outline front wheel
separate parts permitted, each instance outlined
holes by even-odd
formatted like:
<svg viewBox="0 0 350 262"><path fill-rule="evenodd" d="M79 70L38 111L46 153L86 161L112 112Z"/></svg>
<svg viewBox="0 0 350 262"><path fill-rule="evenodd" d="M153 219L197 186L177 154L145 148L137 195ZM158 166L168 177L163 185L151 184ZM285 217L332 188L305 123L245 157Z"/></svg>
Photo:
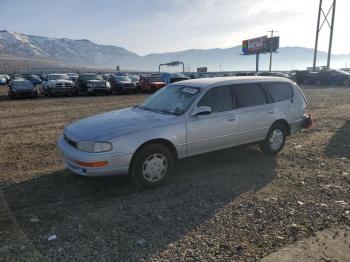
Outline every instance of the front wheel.
<svg viewBox="0 0 350 262"><path fill-rule="evenodd" d="M145 147L136 153L135 159L133 160L132 165L130 170L130 174L134 183L138 186L144 188L153 188L157 187L166 182L171 175L173 169L174 163L174 158L172 154L168 148L162 145L158 144L152 144Z"/></svg>
<svg viewBox="0 0 350 262"><path fill-rule="evenodd" d="M259 144L260 149L265 153L271 155L277 155L283 148L285 143L286 137L286 130L284 126L280 124L274 124L270 129L265 140Z"/></svg>

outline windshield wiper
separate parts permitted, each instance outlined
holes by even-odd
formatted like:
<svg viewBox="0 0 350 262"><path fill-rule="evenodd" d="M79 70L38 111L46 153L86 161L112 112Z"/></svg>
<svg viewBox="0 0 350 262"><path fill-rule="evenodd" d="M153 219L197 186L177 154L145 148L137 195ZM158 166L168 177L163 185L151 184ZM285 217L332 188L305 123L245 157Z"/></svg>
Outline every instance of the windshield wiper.
<svg viewBox="0 0 350 262"><path fill-rule="evenodd" d="M174 113L172 113L168 111L164 110L160 110L152 108L140 106L137 106L137 108L141 109L141 110L153 112L162 114L173 115L177 115Z"/></svg>

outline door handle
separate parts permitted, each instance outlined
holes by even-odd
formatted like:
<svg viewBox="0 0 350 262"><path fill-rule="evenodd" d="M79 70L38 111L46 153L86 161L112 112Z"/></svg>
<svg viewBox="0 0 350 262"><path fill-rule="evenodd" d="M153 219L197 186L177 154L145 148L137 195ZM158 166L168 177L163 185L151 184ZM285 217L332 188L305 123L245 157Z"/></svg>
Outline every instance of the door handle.
<svg viewBox="0 0 350 262"><path fill-rule="evenodd" d="M235 118L231 118L226 121L230 122L233 122L237 119Z"/></svg>
<svg viewBox="0 0 350 262"><path fill-rule="evenodd" d="M274 111L270 111L267 113L271 114L274 114Z"/></svg>

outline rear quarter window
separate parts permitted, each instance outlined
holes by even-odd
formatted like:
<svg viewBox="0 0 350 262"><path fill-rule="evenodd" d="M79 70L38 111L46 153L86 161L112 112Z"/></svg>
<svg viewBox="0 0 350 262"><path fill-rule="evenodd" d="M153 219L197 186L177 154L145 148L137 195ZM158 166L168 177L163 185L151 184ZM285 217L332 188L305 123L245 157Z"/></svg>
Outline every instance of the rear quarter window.
<svg viewBox="0 0 350 262"><path fill-rule="evenodd" d="M270 83L266 85L266 86L274 102L279 102L289 100L293 98L293 90L290 84L286 83Z"/></svg>

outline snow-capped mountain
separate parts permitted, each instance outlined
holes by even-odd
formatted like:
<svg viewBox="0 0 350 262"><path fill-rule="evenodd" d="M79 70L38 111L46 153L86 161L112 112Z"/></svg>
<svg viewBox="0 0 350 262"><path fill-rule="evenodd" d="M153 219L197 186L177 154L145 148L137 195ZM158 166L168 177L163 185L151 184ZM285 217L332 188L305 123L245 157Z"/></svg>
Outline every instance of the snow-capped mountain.
<svg viewBox="0 0 350 262"><path fill-rule="evenodd" d="M197 67L207 66L210 71L218 71L221 69L226 71L237 70L255 70L255 56L241 56L241 46L236 46L231 48L219 49L194 49L176 52L165 53L140 56L124 48L120 47L96 44L88 40L74 40L63 38L52 38L28 35L4 30L0 32L0 61L3 56L17 57L20 59L35 59L37 65L42 60L61 63L67 66L77 67L114 68L118 65L123 69L148 70L156 71L159 64L177 60L183 61L188 71L195 71ZM304 69L312 64L313 56L313 49L298 47L284 47L279 49L278 54L274 54L273 67L274 70ZM332 55L332 68L340 68L350 64L350 55ZM260 55L260 66L261 70L268 70L269 55ZM319 52L318 57L318 65L326 65L327 55L325 52Z"/></svg>
<svg viewBox="0 0 350 262"><path fill-rule="evenodd" d="M62 39L28 35L2 30L4 31L0 31L0 54L4 54L26 58L38 58L54 60L67 64L100 67L114 67L118 64L127 64L131 66L136 65L140 57L137 55L123 48L114 46L99 45L87 40L74 40L63 38Z"/></svg>

